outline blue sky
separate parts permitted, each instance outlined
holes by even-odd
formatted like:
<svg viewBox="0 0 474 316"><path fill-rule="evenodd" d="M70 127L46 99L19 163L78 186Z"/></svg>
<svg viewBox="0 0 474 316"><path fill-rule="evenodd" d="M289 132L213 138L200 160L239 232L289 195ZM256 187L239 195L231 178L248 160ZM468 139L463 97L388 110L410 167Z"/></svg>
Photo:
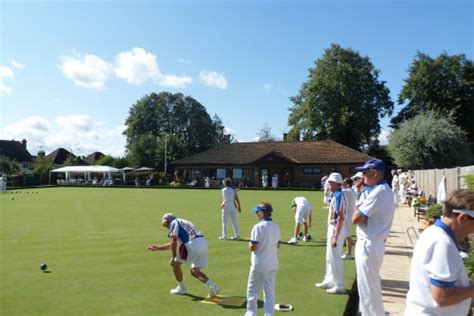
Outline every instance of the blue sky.
<svg viewBox="0 0 474 316"><path fill-rule="evenodd" d="M266 122L274 135L280 137L287 129L288 109L292 104L288 98L297 94L302 83L307 80L308 70L332 43L352 48L369 57L376 68L381 71L380 79L387 82L392 99L396 101L408 68L417 51L436 56L444 51L450 54L462 53L473 59L474 5L471 1L264 1L9 1L0 0L0 139L27 139L30 152L35 155L41 147L48 153L61 146L81 155L99 151L116 156L124 154L125 139L122 133L129 109L138 99L152 92L170 91L192 96L205 106L210 115L217 114L238 141L253 141ZM383 137L388 133L388 119L383 119Z"/></svg>

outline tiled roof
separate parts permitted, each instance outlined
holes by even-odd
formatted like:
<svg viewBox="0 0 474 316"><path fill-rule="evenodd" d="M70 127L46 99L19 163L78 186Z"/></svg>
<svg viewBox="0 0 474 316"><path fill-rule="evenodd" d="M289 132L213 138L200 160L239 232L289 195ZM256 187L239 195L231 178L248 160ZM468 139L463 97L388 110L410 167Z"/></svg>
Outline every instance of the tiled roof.
<svg viewBox="0 0 474 316"><path fill-rule="evenodd" d="M269 154L275 154L297 164L348 163L361 163L372 158L368 155L330 140L325 140L321 141L290 141L268 142L248 142L236 143L201 153L173 162L176 165L203 164L249 164Z"/></svg>
<svg viewBox="0 0 474 316"><path fill-rule="evenodd" d="M21 142L12 140L11 141L5 140L0 140L0 156L4 156L17 161L22 162L32 162L32 156Z"/></svg>
<svg viewBox="0 0 474 316"><path fill-rule="evenodd" d="M84 160L85 162L90 165L94 165L97 160L105 156L103 153L99 152L95 152L84 158Z"/></svg>
<svg viewBox="0 0 474 316"><path fill-rule="evenodd" d="M59 148L47 155L46 154L46 158L53 162L54 164L59 165L63 164L67 159L68 156L71 156L76 157L76 156L67 150L63 148ZM81 159L80 158L78 164L81 165L86 165L88 164Z"/></svg>

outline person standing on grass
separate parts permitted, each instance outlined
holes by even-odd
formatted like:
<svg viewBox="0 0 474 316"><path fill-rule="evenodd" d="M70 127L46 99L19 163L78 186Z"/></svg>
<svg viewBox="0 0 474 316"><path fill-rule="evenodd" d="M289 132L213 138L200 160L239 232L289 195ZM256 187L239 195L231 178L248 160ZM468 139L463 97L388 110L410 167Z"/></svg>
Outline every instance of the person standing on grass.
<svg viewBox="0 0 474 316"><path fill-rule="evenodd" d="M470 234L474 233L474 190L459 189L452 192L444 207L444 215L422 233L415 246L410 271L410 286L407 295L407 301L405 315L468 315L471 303L474 298L474 286L470 282L459 249L458 242L463 240Z"/></svg>
<svg viewBox="0 0 474 316"><path fill-rule="evenodd" d="M360 204L355 211L352 217L352 223L357 225L357 241L355 249L355 258L358 290L360 299L359 304L359 308L362 316L373 316L384 315L384 310L380 274L380 270L383 260L385 249L385 240L389 235L392 224L395 209L393 193L390 187L384 179L384 174L385 166L383 162L376 159L366 161L363 166L355 168L358 171L362 172L366 188L363 192L365 198L360 199Z"/></svg>
<svg viewBox="0 0 474 316"><path fill-rule="evenodd" d="M227 239L227 225L228 217L230 216L232 223L234 231L234 236L230 239L238 240L240 239L238 222L237 221L237 211L241 214L241 207L239 198L236 189L232 187L232 180L229 178L225 178L227 179L223 180L224 187L221 191L223 200L221 205L222 215L222 231L221 235L219 239L223 240Z"/></svg>
<svg viewBox="0 0 474 316"><path fill-rule="evenodd" d="M345 293L343 264L341 256L341 251L345 236L345 227L344 223L347 205L341 188L343 182L342 177L339 173L331 173L327 180L328 189L333 193L329 207L326 252L326 271L324 279L321 283L316 283L315 287L326 289L326 292L330 294L340 294Z"/></svg>
<svg viewBox="0 0 474 316"><path fill-rule="evenodd" d="M257 315L257 304L259 295L262 290L264 291L264 316L270 316L274 315L275 292L275 281L278 268L278 258L277 253L280 242L280 232L279 227L272 219L272 204L265 202L261 202L251 211L255 212L259 223L253 226L249 246L251 253L251 265L247 287L247 310L245 316L253 316Z"/></svg>
<svg viewBox="0 0 474 316"><path fill-rule="evenodd" d="M296 244L298 236L300 232L300 225L303 224L304 233L303 236L303 240L305 242L311 238L308 232L311 226L312 222L312 211L311 206L308 200L304 197L297 197L293 199L291 206L295 214L295 225L293 235L293 237L287 242L291 244Z"/></svg>
<svg viewBox="0 0 474 316"><path fill-rule="evenodd" d="M170 230L168 235L171 240L167 243L160 245L149 245L148 250L153 251L166 250L171 249L172 256L170 261L178 286L170 291L171 294L177 294L182 295L187 294L187 290L183 280L183 273L181 268L182 262L191 266L191 275L203 283L209 285L209 293L208 297L215 297L220 291L219 287L208 278L200 269L207 268L208 258L208 246L206 240L197 227L187 220L177 218L171 213L165 213L162 218L162 226Z"/></svg>
<svg viewBox="0 0 474 316"><path fill-rule="evenodd" d="M6 174L2 174L2 176L0 178L0 190L3 194L4 193L7 191L7 178Z"/></svg>
<svg viewBox="0 0 474 316"><path fill-rule="evenodd" d="M355 209L358 196L358 193L352 188L353 182L351 178L345 178L343 181L343 187L342 191L347 204L345 219L344 223L345 227L345 244L347 248L347 252L340 257L344 260L353 259L352 252L353 241L352 240L352 224L351 219Z"/></svg>

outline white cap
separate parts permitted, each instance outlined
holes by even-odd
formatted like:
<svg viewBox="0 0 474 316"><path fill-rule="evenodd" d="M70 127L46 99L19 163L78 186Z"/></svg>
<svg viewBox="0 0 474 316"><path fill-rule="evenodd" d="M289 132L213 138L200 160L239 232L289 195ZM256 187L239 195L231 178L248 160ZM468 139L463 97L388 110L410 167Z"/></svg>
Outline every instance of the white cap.
<svg viewBox="0 0 474 316"><path fill-rule="evenodd" d="M363 173L362 172L357 172L353 177L352 175L351 179L355 179L362 178L363 177Z"/></svg>
<svg viewBox="0 0 474 316"><path fill-rule="evenodd" d="M343 180L341 174L337 173L331 173L328 178L327 180L328 182L330 181L340 184L342 184Z"/></svg>

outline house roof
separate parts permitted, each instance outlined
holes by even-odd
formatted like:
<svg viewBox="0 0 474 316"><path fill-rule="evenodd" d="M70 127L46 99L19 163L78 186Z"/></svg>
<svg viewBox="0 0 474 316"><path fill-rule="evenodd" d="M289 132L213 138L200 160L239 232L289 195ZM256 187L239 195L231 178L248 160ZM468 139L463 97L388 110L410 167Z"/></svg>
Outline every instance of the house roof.
<svg viewBox="0 0 474 316"><path fill-rule="evenodd" d="M12 141L4 140L0 140L0 156L4 156L9 158L10 159L15 160L21 162L32 162L32 157L31 155L25 147L20 141L10 140Z"/></svg>
<svg viewBox="0 0 474 316"><path fill-rule="evenodd" d="M103 153L99 152L95 152L84 158L84 160L85 162L90 165L94 165L96 161L105 156Z"/></svg>
<svg viewBox="0 0 474 316"><path fill-rule="evenodd" d="M76 157L76 156L67 150L63 148L59 148L47 155L46 154L46 158L53 162L55 164L61 165L62 164L67 160L68 156L71 156ZM78 162L79 165L86 165L88 164L81 159L79 159Z"/></svg>
<svg viewBox="0 0 474 316"><path fill-rule="evenodd" d="M372 158L368 155L330 140L324 140L320 141L290 141L268 142L248 142L236 143L210 150L173 162L174 165L211 164L250 164L263 157L269 154L274 154L296 164L321 164L328 163L332 164L345 163L361 163Z"/></svg>

